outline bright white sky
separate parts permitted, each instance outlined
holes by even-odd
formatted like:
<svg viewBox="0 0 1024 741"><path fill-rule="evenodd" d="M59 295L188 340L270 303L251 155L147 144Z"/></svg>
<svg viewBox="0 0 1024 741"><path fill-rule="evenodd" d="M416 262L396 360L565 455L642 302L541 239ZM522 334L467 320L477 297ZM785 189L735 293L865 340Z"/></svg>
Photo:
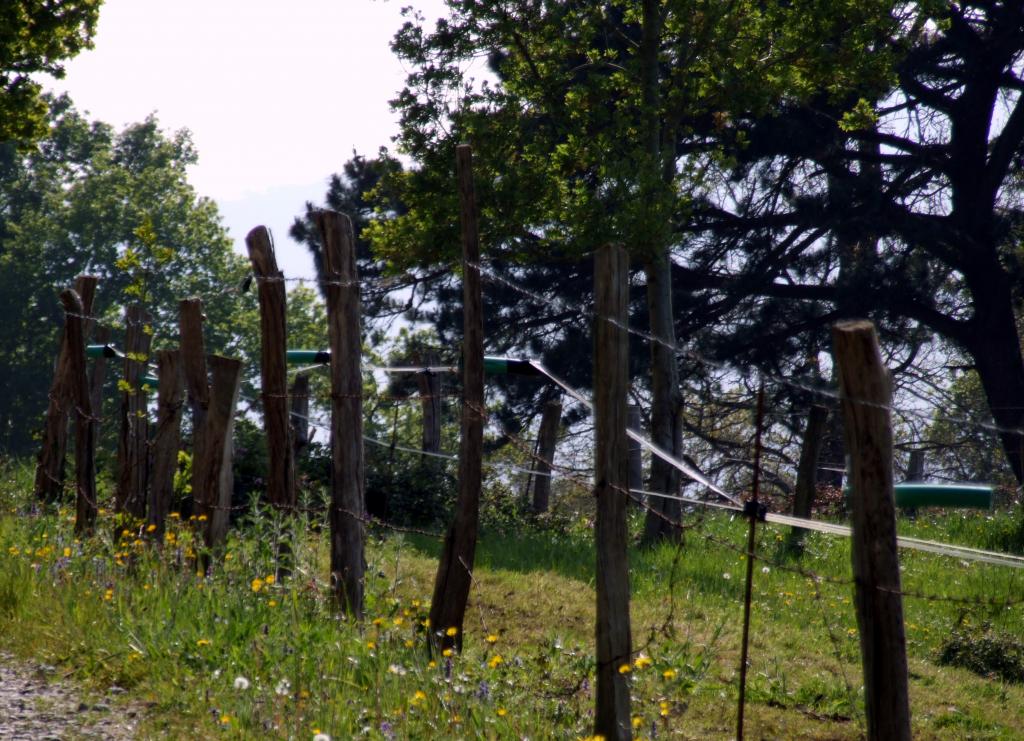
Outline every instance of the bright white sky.
<svg viewBox="0 0 1024 741"><path fill-rule="evenodd" d="M154 111L163 129L189 128L201 158L189 175L199 194L215 199L240 252L244 253L244 235L253 227L263 223L274 233L280 267L289 278L312 275L312 264L304 248L289 240L287 230L307 200L321 204L329 175L338 171L354 151L371 156L397 132L396 117L387 105L403 85L405 72L389 48L390 39L403 22L401 7L412 4L431 21L445 14L443 0L104 0L94 47L68 62L66 79L54 82L53 89L67 91L80 109L117 127L141 120Z"/></svg>

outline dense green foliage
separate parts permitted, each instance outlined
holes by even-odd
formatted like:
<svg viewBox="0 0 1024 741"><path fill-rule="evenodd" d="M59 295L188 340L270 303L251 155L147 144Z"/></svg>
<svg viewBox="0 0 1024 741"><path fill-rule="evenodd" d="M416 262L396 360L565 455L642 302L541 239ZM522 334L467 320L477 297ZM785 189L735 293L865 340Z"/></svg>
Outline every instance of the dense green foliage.
<svg viewBox="0 0 1024 741"><path fill-rule="evenodd" d="M7 0L0 7L0 143L15 142L26 143L44 135L47 124L47 105L41 94L42 86L35 76L42 72L60 78L63 74L63 62L91 46L102 0Z"/></svg>
<svg viewBox="0 0 1024 741"><path fill-rule="evenodd" d="M253 302L239 300L238 292L248 263L235 254L212 200L198 196L188 182L186 168L198 158L187 132L164 133L153 116L118 133L101 122L90 122L64 97L50 100L49 133L25 152L10 144L0 144L0 314L0 359L9 392L0 399L0 449L25 452L31 445L35 422L44 409L63 316L55 296L79 274L88 272L100 278L94 314L107 324L119 325L126 303L142 301L153 316L154 348L176 336L178 299L196 294L204 299L208 349L230 354L242 352L246 314L253 315Z"/></svg>

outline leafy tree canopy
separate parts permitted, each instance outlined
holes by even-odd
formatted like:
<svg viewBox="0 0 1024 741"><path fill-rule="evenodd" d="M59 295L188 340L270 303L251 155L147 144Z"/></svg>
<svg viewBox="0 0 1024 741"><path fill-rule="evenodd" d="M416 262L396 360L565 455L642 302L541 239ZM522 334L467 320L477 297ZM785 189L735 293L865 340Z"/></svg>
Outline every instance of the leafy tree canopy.
<svg viewBox="0 0 1024 741"><path fill-rule="evenodd" d="M0 365L7 375L9 392L0 399L0 448L20 452L31 446L32 422L44 408L62 316L55 296L80 273L94 273L100 280L94 313L106 323L118 324L125 304L142 300L154 317L155 348L177 336L177 300L194 295L204 298L206 342L211 351L245 356L254 342L244 334L245 314L255 312L255 299L242 300L238 290L248 269L246 261L232 252L232 246L212 200L197 196L187 179L186 167L197 159L187 130L166 134L152 116L117 133L109 125L84 119L65 96L49 100L48 134L27 150L19 151L12 142L0 146L0 316Z"/></svg>
<svg viewBox="0 0 1024 741"><path fill-rule="evenodd" d="M47 105L41 94L41 85L32 76L41 73L60 78L64 75L63 61L76 55L84 49L91 48L102 0L6 0L0 7L0 141L30 141L44 135L46 130Z"/></svg>

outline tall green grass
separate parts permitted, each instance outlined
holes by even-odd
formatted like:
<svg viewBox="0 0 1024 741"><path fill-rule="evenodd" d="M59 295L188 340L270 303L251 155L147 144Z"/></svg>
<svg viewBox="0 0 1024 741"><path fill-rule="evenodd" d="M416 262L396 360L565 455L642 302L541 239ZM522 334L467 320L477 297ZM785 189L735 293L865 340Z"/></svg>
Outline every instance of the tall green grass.
<svg viewBox="0 0 1024 741"><path fill-rule="evenodd" d="M311 738L318 732L337 738L582 738L591 734L593 665L593 549L591 528L582 516L545 531L525 526L484 532L479 545L463 655L429 655L426 631L447 628L425 624L439 543L426 537L374 530L368 550L367 619L358 625L335 612L326 580L326 523L306 516L292 530L293 575L278 583L273 543L285 529L271 514L253 510L232 531L222 566L205 578L196 574L190 522L172 521L169 538L157 547L140 525L115 525L114 515L104 511L95 538L76 540L67 508L40 513L31 501L28 469L8 465L0 473L0 648L59 665L88 692L116 685L129 690L125 700L145 708L144 735L172 737ZM728 738L734 726L746 521L693 514L682 544L630 550L635 657L622 668L631 676L635 733L638 737ZM761 526L755 575L748 722L753 737L858 738L862 731L862 697L847 540L813 534L800 561L786 555L784 528ZM986 599L1024 596L1020 575L1006 568L962 563L926 554L904 553L904 589L962 601L905 599L916 738L1016 738L1024 724L1024 693L1020 686L938 663L943 647L953 633L1024 636L1023 608L982 604ZM900 525L914 535L981 546L1014 523L1014 517L943 515Z"/></svg>

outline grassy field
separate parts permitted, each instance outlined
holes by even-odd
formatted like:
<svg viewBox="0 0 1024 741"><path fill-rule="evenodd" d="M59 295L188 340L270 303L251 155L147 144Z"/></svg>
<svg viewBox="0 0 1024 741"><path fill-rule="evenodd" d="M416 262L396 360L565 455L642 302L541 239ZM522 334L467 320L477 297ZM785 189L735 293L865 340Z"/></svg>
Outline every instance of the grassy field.
<svg viewBox="0 0 1024 741"><path fill-rule="evenodd" d="M7 465L0 476L0 649L55 665L87 693L126 688L124 701L142 709L145 737L342 738L586 738L592 730L593 552L589 525L584 514L549 528L485 532L479 546L463 655L430 657L424 627L439 543L426 536L374 531L368 554L368 616L361 626L337 617L328 599L325 539L318 521L305 519L294 535L295 576L277 582L273 557L274 520L253 515L233 531L223 569L203 579L193 571L190 524L176 520L161 548L153 547L142 528L115 525L112 514L104 512L97 537L75 540L69 510L37 513L32 508L27 468ZM631 551L635 661L630 665L636 738L729 738L734 734L746 523L726 517L692 515L683 545ZM814 535L799 562L784 555L785 529L762 527L755 573L747 726L749 738L856 739L864 728L856 623L852 612L848 542ZM905 599L915 738L1024 739L1024 654L1024 606L973 604L987 599L1024 598L1022 575L1010 569L964 563L917 552L903 554L905 590L968 601ZM950 515L901 523L905 533L985 547L1013 541L1021 522L1010 516ZM943 656L982 672L943 663Z"/></svg>

